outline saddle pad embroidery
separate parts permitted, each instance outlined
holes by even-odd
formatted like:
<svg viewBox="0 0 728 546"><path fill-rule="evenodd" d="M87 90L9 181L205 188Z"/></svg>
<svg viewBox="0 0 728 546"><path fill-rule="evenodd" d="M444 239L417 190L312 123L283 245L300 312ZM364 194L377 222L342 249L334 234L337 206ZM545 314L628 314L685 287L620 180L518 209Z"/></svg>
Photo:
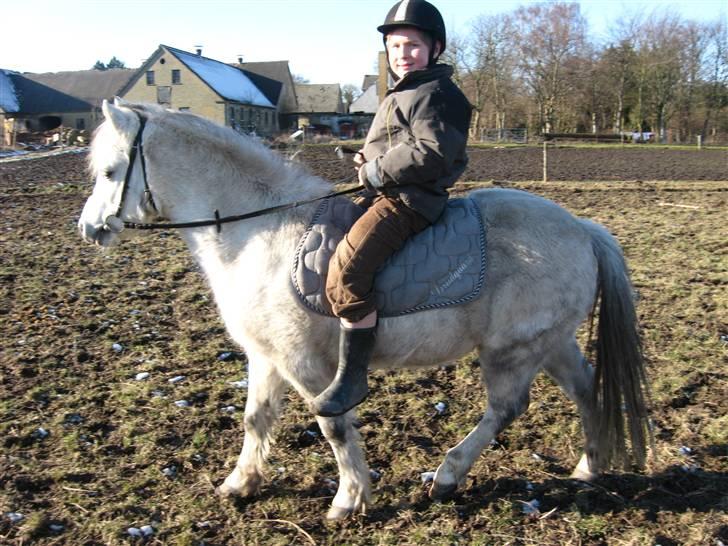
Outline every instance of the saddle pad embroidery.
<svg viewBox="0 0 728 546"><path fill-rule="evenodd" d="M375 279L375 290L379 316L389 317L465 303L477 298L483 285L485 272L485 230L478 207L470 198L450 199L439 221L414 236L382 266ZM333 316L324 290L329 261L338 243L354 222L363 214L364 210L345 198L331 198L321 203L297 248L292 271L293 286L302 303L310 309L321 314Z"/></svg>

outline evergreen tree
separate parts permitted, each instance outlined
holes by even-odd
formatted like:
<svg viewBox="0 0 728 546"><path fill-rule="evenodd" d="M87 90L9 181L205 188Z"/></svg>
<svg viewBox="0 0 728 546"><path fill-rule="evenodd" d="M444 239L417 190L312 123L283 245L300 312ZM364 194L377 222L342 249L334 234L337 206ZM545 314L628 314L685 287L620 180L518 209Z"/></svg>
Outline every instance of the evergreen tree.
<svg viewBox="0 0 728 546"><path fill-rule="evenodd" d="M113 56L106 66L107 69L119 69L126 68L125 63L121 61L114 56Z"/></svg>

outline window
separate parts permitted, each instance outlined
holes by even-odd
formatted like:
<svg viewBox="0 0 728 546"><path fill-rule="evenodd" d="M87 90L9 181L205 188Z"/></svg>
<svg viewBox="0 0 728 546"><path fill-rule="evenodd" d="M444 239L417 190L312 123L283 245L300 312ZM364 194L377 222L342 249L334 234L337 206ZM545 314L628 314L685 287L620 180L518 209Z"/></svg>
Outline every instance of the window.
<svg viewBox="0 0 728 546"><path fill-rule="evenodd" d="M146 72L146 81L147 85L154 85L155 83L155 74L153 70L151 70Z"/></svg>
<svg viewBox="0 0 728 546"><path fill-rule="evenodd" d="M157 103L165 105L171 105L171 94L172 88L169 86L157 86Z"/></svg>
<svg viewBox="0 0 728 546"><path fill-rule="evenodd" d="M172 69L172 84L177 85L181 84L181 74L180 70L176 69Z"/></svg>
<svg viewBox="0 0 728 546"><path fill-rule="evenodd" d="M79 130L85 130L86 126L85 125L85 119L83 118L77 118L76 121L76 129Z"/></svg>

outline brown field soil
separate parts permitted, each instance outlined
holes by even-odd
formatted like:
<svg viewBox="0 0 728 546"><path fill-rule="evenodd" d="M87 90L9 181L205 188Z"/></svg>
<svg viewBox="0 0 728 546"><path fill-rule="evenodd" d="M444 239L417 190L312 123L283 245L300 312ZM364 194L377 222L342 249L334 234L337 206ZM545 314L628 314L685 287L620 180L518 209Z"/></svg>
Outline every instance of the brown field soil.
<svg viewBox="0 0 728 546"><path fill-rule="evenodd" d="M631 154L583 152L562 160L572 174L569 182L528 182L540 178L539 151L475 151L467 174L455 193L496 183L539 193L577 214L603 223L617 236L631 265L651 382L655 448L647 473L614 470L590 486L567 479L582 446L576 409L551 381L541 376L533 386L531 408L477 460L462 491L451 502L432 503L419 474L436 469L446 450L462 439L483 414L485 397L473 357L429 372L378 372L371 375L372 394L360 410L360 430L374 478L370 513L336 524L324 520L337 475L335 461L315 422L295 393L289 393L271 455L268 479L259 498L222 503L212 491L233 467L242 443L245 391L230 384L246 378L244 354L228 339L207 286L180 239L173 233L157 233L105 253L80 241L75 225L89 188L81 154L0 164L0 545L73 545L146 544L209 545L260 544L542 544L717 545L728 543L728 295L726 152ZM323 146L304 149L303 158L317 172L334 180L350 174ZM148 525L155 530L150 539L131 538L126 529ZM525 514L524 505L537 499L538 511ZM439 415L433 405L446 401L448 411ZM134 380L139 371L151 374L145 381ZM188 400L191 407L176 407L175 400Z"/></svg>
<svg viewBox="0 0 728 546"><path fill-rule="evenodd" d="M547 153L547 180L560 181L576 181L695 180L728 181L728 149L704 149L700 151L682 149L626 147L587 147L549 146ZM536 146L523 147L472 147L468 149L469 165L461 180L494 181L524 181L543 180L543 150ZM305 162L315 166L316 172L331 180L339 180L349 175L349 165L334 158L329 145L305 147L302 156Z"/></svg>

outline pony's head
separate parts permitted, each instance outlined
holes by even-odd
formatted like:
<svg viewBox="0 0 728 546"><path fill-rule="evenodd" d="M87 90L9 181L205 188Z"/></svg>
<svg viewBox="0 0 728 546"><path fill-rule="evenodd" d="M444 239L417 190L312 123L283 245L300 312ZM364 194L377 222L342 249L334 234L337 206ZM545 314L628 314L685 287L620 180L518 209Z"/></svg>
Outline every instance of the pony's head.
<svg viewBox="0 0 728 546"><path fill-rule="evenodd" d="M115 245L124 235L124 221L144 222L152 220L157 216L153 202L145 191L146 186L141 145L143 137L143 126L142 117L128 104L116 98L113 104L103 100L102 109L105 120L95 133L89 158L89 167L95 182L93 190L84 207L78 223L79 230L85 240L105 247Z"/></svg>

